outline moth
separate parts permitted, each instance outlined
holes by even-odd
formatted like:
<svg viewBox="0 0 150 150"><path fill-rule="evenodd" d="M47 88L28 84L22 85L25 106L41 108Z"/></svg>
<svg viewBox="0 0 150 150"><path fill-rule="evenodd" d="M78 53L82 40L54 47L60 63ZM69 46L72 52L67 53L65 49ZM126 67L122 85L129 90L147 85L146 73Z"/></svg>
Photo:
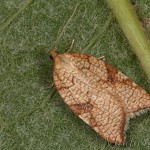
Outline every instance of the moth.
<svg viewBox="0 0 150 150"><path fill-rule="evenodd" d="M111 143L118 144L122 144L125 142L125 138L124 134L126 125L129 118L142 111L147 108L150 108L150 95L143 89L133 82L126 76L109 64L101 60L89 55L81 53L67 53L61 54L57 53L53 48L50 53L54 61L53 79L57 90L64 101L74 113L90 126L100 135L106 140Z"/></svg>

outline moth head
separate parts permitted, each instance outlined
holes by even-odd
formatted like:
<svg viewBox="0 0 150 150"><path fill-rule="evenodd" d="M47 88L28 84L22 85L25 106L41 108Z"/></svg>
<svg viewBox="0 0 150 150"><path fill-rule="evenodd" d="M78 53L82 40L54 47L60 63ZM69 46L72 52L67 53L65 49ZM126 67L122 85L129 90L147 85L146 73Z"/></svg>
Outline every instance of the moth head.
<svg viewBox="0 0 150 150"><path fill-rule="evenodd" d="M58 54L57 50L56 52L54 48L52 48L49 53L50 57L50 59L53 59L51 60L55 59Z"/></svg>

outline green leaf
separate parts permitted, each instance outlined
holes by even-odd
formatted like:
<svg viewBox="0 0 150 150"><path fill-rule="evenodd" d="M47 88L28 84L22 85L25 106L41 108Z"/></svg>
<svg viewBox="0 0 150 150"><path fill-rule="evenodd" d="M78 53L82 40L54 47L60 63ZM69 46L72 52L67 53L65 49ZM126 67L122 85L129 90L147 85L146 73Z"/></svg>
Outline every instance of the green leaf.
<svg viewBox="0 0 150 150"><path fill-rule="evenodd" d="M73 39L75 42L71 51L82 52L98 57L105 56L107 62L111 64L129 77L138 84L150 92L150 86L138 60L132 52L129 44L117 23L112 17L111 11L103 0L83 0L79 1L67 0L62 1L58 0L40 0L36 1L20 0L8 0L6 1L0 1L0 25L1 29L0 36L0 119L0 149L7 150L22 150L26 149L35 150L74 150L95 150L106 149L104 150L115 149L119 150L123 148L130 149L148 149L149 145L150 123L149 112L141 116L131 120L127 132L126 144L122 146L111 145L104 140L87 125L70 111L58 94L54 87L50 88L52 84L53 63L49 58L48 52L54 45L59 52L64 53L68 50ZM143 1L137 0L139 6L139 13L145 18L150 11L150 0ZM56 44L55 44L60 34L61 36ZM70 17L71 19L65 27ZM76 7L75 13L73 13Z"/></svg>

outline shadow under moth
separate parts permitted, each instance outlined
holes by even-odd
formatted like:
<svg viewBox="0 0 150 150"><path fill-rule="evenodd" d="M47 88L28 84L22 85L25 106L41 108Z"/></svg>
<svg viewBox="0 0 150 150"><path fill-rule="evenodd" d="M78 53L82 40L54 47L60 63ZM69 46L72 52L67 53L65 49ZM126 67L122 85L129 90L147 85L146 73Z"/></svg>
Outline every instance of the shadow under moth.
<svg viewBox="0 0 150 150"><path fill-rule="evenodd" d="M142 112L146 109L150 108L150 96L147 92L132 81L126 76L113 67L102 60L96 58L92 56L81 53L68 53L60 54L56 52L53 48L50 53L54 61L53 79L57 90L64 101L74 113L90 126L100 135L109 142L116 144L124 144L125 140L124 134L126 125L128 119Z"/></svg>

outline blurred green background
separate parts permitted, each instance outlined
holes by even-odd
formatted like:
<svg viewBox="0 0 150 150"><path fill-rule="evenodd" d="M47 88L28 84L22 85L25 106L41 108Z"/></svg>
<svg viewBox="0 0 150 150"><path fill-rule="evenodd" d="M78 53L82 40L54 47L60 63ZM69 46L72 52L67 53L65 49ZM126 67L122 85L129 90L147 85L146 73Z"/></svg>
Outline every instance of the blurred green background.
<svg viewBox="0 0 150 150"><path fill-rule="evenodd" d="M107 6L104 0L66 0L62 1L58 0L9 0L1 0L0 3L0 149L3 150L77 150L131 149L141 149L145 150L150 148L150 111L140 116L130 120L129 127L126 133L126 144L123 146L117 146L109 144L87 125L70 111L58 94L54 87L51 88L52 81L53 63L49 58L48 52L55 44L55 48L60 52L66 52L74 38L75 42L72 51L83 52L96 57L105 56L107 62L111 64L121 71L150 93L150 86L146 77L136 57L132 52L132 50L114 18L105 29L106 23L112 16L111 11ZM150 16L150 0L135 0L138 6L137 12L140 17L146 17ZM66 24L78 2L78 6L74 15L65 30L59 41L56 44L55 42ZM94 38L96 41L87 49L87 45L93 41Z"/></svg>

